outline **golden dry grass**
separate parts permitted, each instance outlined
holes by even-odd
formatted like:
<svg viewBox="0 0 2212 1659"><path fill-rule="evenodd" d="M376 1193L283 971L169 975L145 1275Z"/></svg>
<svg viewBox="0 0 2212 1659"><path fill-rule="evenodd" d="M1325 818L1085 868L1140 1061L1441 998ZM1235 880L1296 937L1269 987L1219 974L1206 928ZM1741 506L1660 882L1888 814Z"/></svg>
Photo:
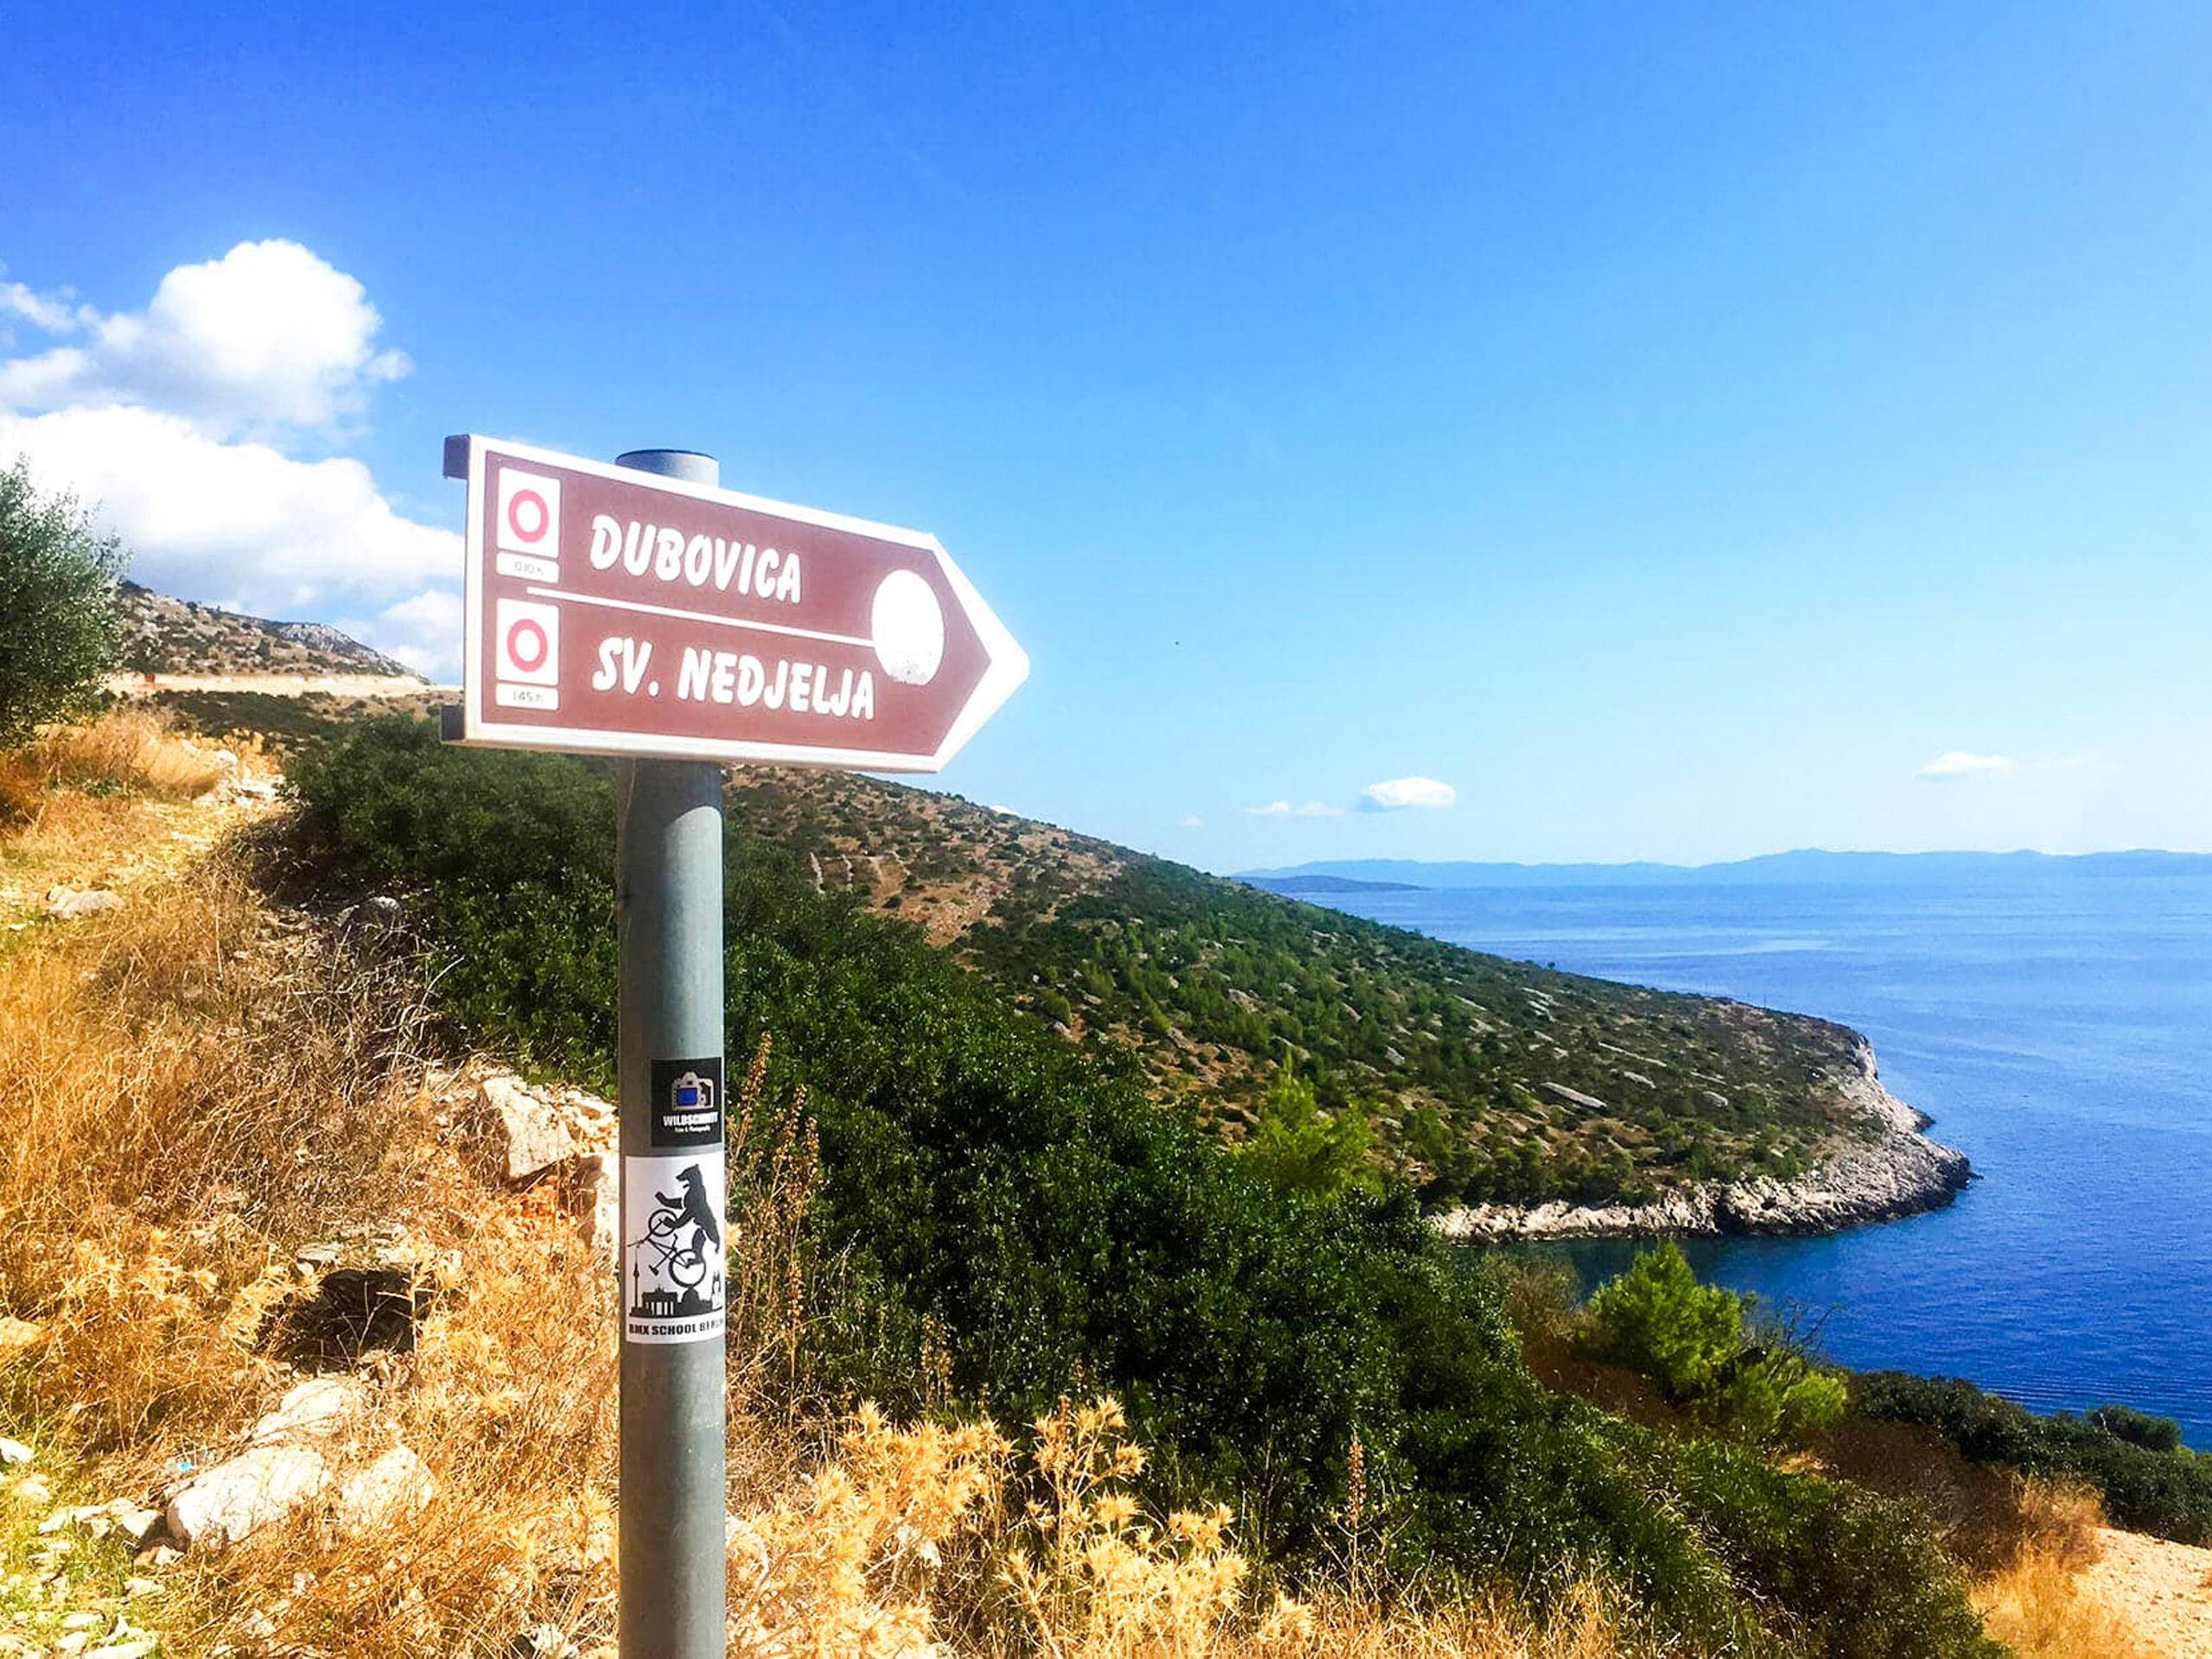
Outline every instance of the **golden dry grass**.
<svg viewBox="0 0 2212 1659"><path fill-rule="evenodd" d="M155 1420L190 1422L220 1411L244 1376L223 1313L293 1244L385 1214L421 1178L410 1156L423 1128L392 1096L392 1084L413 1061L418 1006L395 974L309 947L304 934L271 926L236 873L212 868L176 881L50 947L16 953L0 987L0 1297L8 1313L41 1322L47 1335L35 1380L41 1401L68 1412L84 1444L105 1452L133 1445Z"/></svg>
<svg viewBox="0 0 2212 1659"><path fill-rule="evenodd" d="M124 793L184 800L203 794L221 780L223 766L215 746L178 736L163 711L128 706L111 709L86 722L43 727L31 743L0 754L0 826L58 830L60 818L83 818L85 798ZM251 745L228 746L243 764L255 754Z"/></svg>
<svg viewBox="0 0 2212 1659"><path fill-rule="evenodd" d="M2030 1545L2009 1566L1978 1582L1973 1597L1990 1633L2005 1643L2019 1659L2162 1659L2161 1650L2145 1643L2119 1611L2084 1592L2080 1565L2062 1545L2046 1542Z"/></svg>

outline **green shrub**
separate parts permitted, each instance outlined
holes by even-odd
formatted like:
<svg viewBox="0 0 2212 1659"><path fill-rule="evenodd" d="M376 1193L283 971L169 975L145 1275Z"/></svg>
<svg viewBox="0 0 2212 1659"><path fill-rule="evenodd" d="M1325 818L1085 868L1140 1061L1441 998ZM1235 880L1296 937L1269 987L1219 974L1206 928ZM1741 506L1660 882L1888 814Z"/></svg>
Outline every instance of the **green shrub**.
<svg viewBox="0 0 2212 1659"><path fill-rule="evenodd" d="M20 458L0 473L0 746L10 746L28 737L35 725L88 709L99 698L100 676L119 664L121 652L120 581L124 562L116 537L98 533L88 514L67 494L41 495L31 480L28 461Z"/></svg>
<svg viewBox="0 0 2212 1659"><path fill-rule="evenodd" d="M2122 1408L2104 1407L2086 1419L2065 1412L2042 1417L1959 1378L1929 1378L1885 1370L1854 1378L1851 1410L1866 1420L1913 1423L1933 1430L1969 1461L2001 1465L2025 1473L2081 1478L2096 1489L2113 1524L2191 1544L2212 1544L2212 1463L2179 1445L2178 1429L2163 1451L2165 1421ZM2123 1435L2110 1426L2115 1421L2129 1432Z"/></svg>
<svg viewBox="0 0 2212 1659"><path fill-rule="evenodd" d="M1698 1421L1728 1436L1770 1446L1801 1443L1841 1417L1847 1390L1840 1378L1818 1367L1784 1332L1764 1332L1758 1343L1747 1343L1745 1321L1752 1299L1700 1283L1676 1244L1669 1241L1639 1255L1629 1268L1603 1286L1590 1299L1580 1351L1586 1357L1632 1370L1657 1384Z"/></svg>
<svg viewBox="0 0 2212 1659"><path fill-rule="evenodd" d="M2178 1422L2171 1418L2149 1414L2121 1403L2107 1403L2091 1409L2085 1416L2091 1424L2121 1440L2160 1453L2173 1452L2182 1446L2182 1433Z"/></svg>
<svg viewBox="0 0 2212 1659"><path fill-rule="evenodd" d="M1836 1659L1926 1659L1965 1654L2001 1659L2005 1650L1986 1635L1924 1522L1911 1509L1840 1482L1777 1469L1751 1452L1713 1440L1678 1439L1601 1417L1602 1432L1649 1490L1673 1505L1688 1522L1710 1538L1738 1582L1790 1610L1795 1649Z"/></svg>
<svg viewBox="0 0 2212 1659"><path fill-rule="evenodd" d="M1325 1116L1319 1109L1314 1084L1285 1060L1261 1104L1258 1118L1241 1154L1248 1166L1281 1196L1310 1199L1332 1200L1356 1185L1379 1192L1380 1180L1366 1162L1372 1134L1366 1109L1349 1101Z"/></svg>
<svg viewBox="0 0 2212 1659"><path fill-rule="evenodd" d="M1842 1378L1813 1366L1802 1356L1782 1348L1742 1355L1694 1405L1696 1417L1726 1434L1765 1446L1802 1445L1840 1419L1847 1406L1847 1386Z"/></svg>
<svg viewBox="0 0 2212 1659"><path fill-rule="evenodd" d="M1656 1382L1675 1402L1688 1401L1711 1386L1742 1346L1742 1302L1732 1292L1701 1285L1677 1246L1670 1240L1639 1255L1630 1268L1599 1288L1588 1302L1589 1332L1583 1346L1587 1357L1630 1370Z"/></svg>

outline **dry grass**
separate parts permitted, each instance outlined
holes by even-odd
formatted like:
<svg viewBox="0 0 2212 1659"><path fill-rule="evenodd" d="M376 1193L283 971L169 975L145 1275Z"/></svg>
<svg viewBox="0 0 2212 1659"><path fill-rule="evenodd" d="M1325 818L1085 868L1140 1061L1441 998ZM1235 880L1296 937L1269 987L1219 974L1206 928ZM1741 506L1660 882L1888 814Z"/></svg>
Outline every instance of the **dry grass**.
<svg viewBox="0 0 2212 1659"><path fill-rule="evenodd" d="M2120 1614L2087 1592L2082 1574L2096 1555L2094 1531L2102 1519L2097 1495L2083 1486L2028 1479L2007 1473L2001 1476L2009 1491L2001 1559L1974 1584L1973 1595L1991 1633L2012 1648L2019 1659L2155 1659L2155 1650L2144 1643Z"/></svg>
<svg viewBox="0 0 2212 1659"><path fill-rule="evenodd" d="M389 1214L420 1177L408 1156L423 1128L392 1096L394 1083L412 1061L418 1006L393 973L310 946L304 934L271 926L237 874L214 868L175 882L53 947L19 953L0 986L0 1305L45 1327L35 1389L44 1404L68 1411L83 1445L105 1452L133 1444L155 1421L218 1416L245 1376L223 1313L295 1244Z"/></svg>
<svg viewBox="0 0 2212 1659"><path fill-rule="evenodd" d="M2160 1651L2144 1642L2120 1613L2083 1591L2080 1564L2062 1543L2043 1542L2030 1545L2006 1567L1976 1584L1973 1597L1991 1635L2004 1642L2019 1659L2160 1659Z"/></svg>
<svg viewBox="0 0 2212 1659"><path fill-rule="evenodd" d="M29 745L0 755L0 825L39 829L49 813L70 814L69 798L98 797L120 792L185 800L203 794L221 781L224 766L213 747L177 736L163 711L128 706L111 710L86 723L47 726Z"/></svg>
<svg viewBox="0 0 2212 1659"><path fill-rule="evenodd" d="M767 1659L960 1653L1005 1659L1630 1659L1646 1654L1599 1593L1585 1586L1550 1618L1533 1618L1508 1596L1438 1602L1385 1599L1352 1574L1302 1600L1255 1588L1254 1566L1234 1547L1230 1511L1216 1505L1152 1518L1127 1489L1146 1462L1110 1398L1080 1405L1066 1401L1035 1424L1026 1458L990 1423L897 1427L865 1407L845 1425L832 1452L772 1503L751 1509L731 1527L731 1653Z"/></svg>

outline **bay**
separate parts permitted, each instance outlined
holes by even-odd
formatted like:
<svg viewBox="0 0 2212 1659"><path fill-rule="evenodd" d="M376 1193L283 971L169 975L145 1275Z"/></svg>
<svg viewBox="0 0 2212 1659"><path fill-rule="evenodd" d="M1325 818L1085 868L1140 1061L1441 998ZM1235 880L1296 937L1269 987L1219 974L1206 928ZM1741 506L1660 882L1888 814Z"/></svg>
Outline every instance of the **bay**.
<svg viewBox="0 0 2212 1659"><path fill-rule="evenodd" d="M2120 1401L2178 1420L2193 1447L2212 1448L2212 880L2054 874L1924 886L1859 884L1456 889L1329 894L1334 906L1479 950L1657 988L1714 994L1840 1020L1869 1035L1890 1090L1937 1119L1931 1135L1967 1154L1979 1178L1950 1209L1819 1238L1688 1240L1685 1249L1701 1274L1819 1323L1821 1345L1843 1364L1963 1376L2040 1411ZM1590 1284L1625 1265L1634 1246L1610 1242L1555 1247Z"/></svg>

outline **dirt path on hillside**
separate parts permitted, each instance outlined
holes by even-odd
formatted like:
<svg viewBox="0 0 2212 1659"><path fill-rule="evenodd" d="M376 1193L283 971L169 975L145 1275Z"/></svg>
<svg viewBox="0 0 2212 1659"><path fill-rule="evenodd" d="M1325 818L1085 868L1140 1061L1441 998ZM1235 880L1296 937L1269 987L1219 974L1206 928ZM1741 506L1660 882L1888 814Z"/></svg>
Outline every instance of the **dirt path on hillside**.
<svg viewBox="0 0 2212 1659"><path fill-rule="evenodd" d="M460 687L436 686L416 677L365 674L161 674L150 677L131 674L110 676L105 688L115 696L133 696L162 692L252 692L294 698L313 694L356 697L399 697L432 691L460 691Z"/></svg>
<svg viewBox="0 0 2212 1659"><path fill-rule="evenodd" d="M248 798L219 801L130 801L112 822L51 837L32 832L0 849L0 929L17 933L44 918L46 894L58 886L78 891L105 889L130 899L137 892L210 851L224 836L250 819L276 810L273 803Z"/></svg>
<svg viewBox="0 0 2212 1659"><path fill-rule="evenodd" d="M2082 1573L2082 1589L2117 1611L2133 1625L2142 1638L2171 1659L2212 1659L2212 1550L2107 1528L2095 1528L2100 1558Z"/></svg>

